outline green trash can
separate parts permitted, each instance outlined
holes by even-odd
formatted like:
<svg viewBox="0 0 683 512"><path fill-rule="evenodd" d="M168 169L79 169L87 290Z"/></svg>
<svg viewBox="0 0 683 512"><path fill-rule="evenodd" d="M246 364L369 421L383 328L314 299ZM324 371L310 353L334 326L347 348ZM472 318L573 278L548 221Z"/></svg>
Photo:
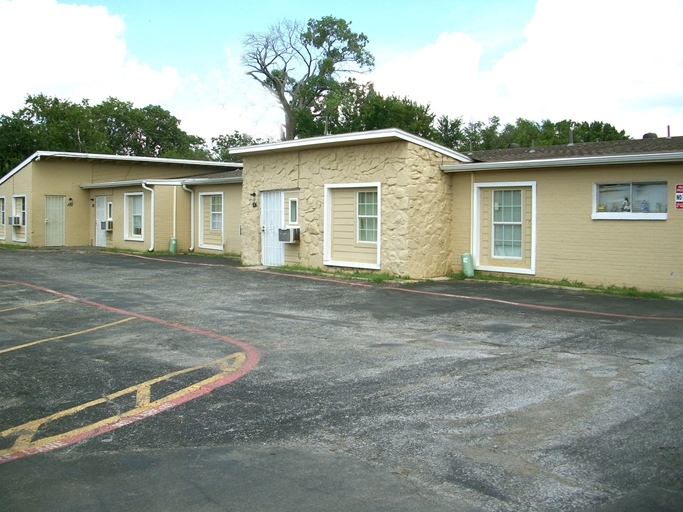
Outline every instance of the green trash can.
<svg viewBox="0 0 683 512"><path fill-rule="evenodd" d="M473 262L471 253L463 253L461 256L462 268L464 273L466 277L473 277L474 273Z"/></svg>
<svg viewBox="0 0 683 512"><path fill-rule="evenodd" d="M170 241L169 248L169 252L173 254L177 253L176 252L177 244L177 239L175 238L171 238Z"/></svg>

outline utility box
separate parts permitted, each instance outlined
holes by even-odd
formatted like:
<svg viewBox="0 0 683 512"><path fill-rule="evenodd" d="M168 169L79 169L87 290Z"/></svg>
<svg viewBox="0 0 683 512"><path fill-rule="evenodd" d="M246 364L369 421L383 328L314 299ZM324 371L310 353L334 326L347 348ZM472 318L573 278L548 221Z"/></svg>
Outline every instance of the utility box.
<svg viewBox="0 0 683 512"><path fill-rule="evenodd" d="M474 277L474 272L473 261L471 253L463 253L461 256L462 268L464 273L466 277Z"/></svg>

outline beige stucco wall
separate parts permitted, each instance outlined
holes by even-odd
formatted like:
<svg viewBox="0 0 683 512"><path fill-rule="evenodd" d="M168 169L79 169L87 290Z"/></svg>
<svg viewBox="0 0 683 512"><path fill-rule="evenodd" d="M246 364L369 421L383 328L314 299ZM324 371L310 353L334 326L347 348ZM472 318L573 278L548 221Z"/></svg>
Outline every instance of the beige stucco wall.
<svg viewBox="0 0 683 512"><path fill-rule="evenodd" d="M381 241L380 272L417 277L432 277L446 274L450 270L451 226L451 177L439 171L439 164L453 161L443 155L408 142L385 143L244 156L243 203L250 203L249 193L273 190L299 190L299 214L301 229L301 241L297 249L298 264L313 267L323 267L324 233L323 203L325 185L381 182ZM245 265L261 264L261 241L260 208L245 208L243 212L243 246L242 255ZM287 264L291 261L293 248L288 248Z"/></svg>
<svg viewBox="0 0 683 512"><path fill-rule="evenodd" d="M683 291L683 210L675 210L674 197L675 184L683 182L683 169L677 164L659 164L655 165L619 165L505 172L480 172L475 174L475 183L518 181L535 181L537 201L536 222L536 278L559 280L565 278L591 285L633 286L646 290ZM592 220L594 183L640 182L645 181L668 181L668 215L666 220ZM454 176L453 184L455 197L453 215L456 221L453 233L453 268L460 269L459 255L470 250L469 227L456 220L470 215L462 189L471 190L471 177L469 173Z"/></svg>
<svg viewBox="0 0 683 512"><path fill-rule="evenodd" d="M27 220L27 226L19 228L8 226L6 224L5 239L0 241L0 243L33 245L33 231L31 224L33 217L29 209L33 203L32 182L32 174L30 170L22 175L16 174L0 185L0 196L5 196L6 208L6 217L13 216L14 210L14 195L26 195ZM26 241L18 241L14 240L15 237L21 239L25 237Z"/></svg>

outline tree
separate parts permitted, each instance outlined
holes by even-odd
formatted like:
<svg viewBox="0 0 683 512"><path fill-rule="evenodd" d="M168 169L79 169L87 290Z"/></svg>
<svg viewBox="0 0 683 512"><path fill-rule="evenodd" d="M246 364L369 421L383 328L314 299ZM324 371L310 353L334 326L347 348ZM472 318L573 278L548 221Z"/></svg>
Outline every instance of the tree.
<svg viewBox="0 0 683 512"><path fill-rule="evenodd" d="M297 124L300 138L327 134L346 133L391 128L397 128L422 137L430 139L434 136L433 124L435 115L431 113L429 105L422 105L405 97L390 96L386 97L375 91L372 83L359 84L353 79L333 86L328 94L318 100L314 109L300 112L297 117ZM320 114L314 115L314 111Z"/></svg>
<svg viewBox="0 0 683 512"><path fill-rule="evenodd" d="M465 144L465 134L462 128L462 118L458 118L452 119L445 115L441 115L436 121L434 136L433 140L439 144L453 149L461 147Z"/></svg>
<svg viewBox="0 0 683 512"><path fill-rule="evenodd" d="M317 20L310 19L305 28L297 22L283 21L273 27L266 33L249 33L244 40L245 51L242 60L250 75L277 98L285 114L285 140L293 140L298 134L297 121L302 121L308 115L315 117L321 113L314 110L316 103L338 84L342 76L372 68L374 64L374 58L365 48L369 40L364 34L351 31L350 24L343 19L327 16Z"/></svg>
<svg viewBox="0 0 683 512"><path fill-rule="evenodd" d="M180 128L180 121L160 106L149 105L143 108L136 108L130 103L110 98L98 105L91 106L87 100L77 103L41 95L27 96L25 106L10 116L0 116L0 175L3 175L37 150L111 154L135 156L166 157L197 159L210 159L202 138L188 134Z"/></svg>
<svg viewBox="0 0 683 512"><path fill-rule="evenodd" d="M224 162L242 162L242 158L236 155L231 155L229 151L230 147L241 147L259 144L264 144L271 141L265 139L255 138L249 135L236 131L230 135L222 135L211 139L211 159Z"/></svg>

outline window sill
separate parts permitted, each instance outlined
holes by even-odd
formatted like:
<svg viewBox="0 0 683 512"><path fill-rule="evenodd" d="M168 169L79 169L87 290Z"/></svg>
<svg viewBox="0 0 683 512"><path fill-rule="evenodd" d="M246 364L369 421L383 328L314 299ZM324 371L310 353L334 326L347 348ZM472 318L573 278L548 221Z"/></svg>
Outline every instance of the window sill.
<svg viewBox="0 0 683 512"><path fill-rule="evenodd" d="M144 238L139 237L141 238L124 237L124 240L127 241L140 242L144 242Z"/></svg>
<svg viewBox="0 0 683 512"><path fill-rule="evenodd" d="M668 213L644 213L622 212L596 212L591 215L591 220L667 220Z"/></svg>

